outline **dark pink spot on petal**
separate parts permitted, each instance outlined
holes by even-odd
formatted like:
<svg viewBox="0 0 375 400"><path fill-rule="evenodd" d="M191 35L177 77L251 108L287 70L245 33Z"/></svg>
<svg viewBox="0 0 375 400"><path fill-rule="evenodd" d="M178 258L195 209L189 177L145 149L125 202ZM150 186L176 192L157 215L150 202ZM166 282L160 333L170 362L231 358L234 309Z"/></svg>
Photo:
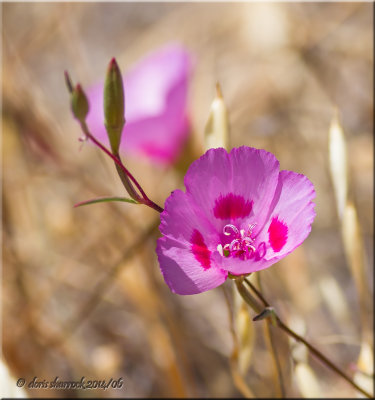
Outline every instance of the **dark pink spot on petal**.
<svg viewBox="0 0 375 400"><path fill-rule="evenodd" d="M210 268L211 266L210 261L210 257L211 253L208 249L205 243L202 235L198 230L194 230L192 235L191 238L191 245L192 243L191 249L193 254L195 258L205 270Z"/></svg>
<svg viewBox="0 0 375 400"><path fill-rule="evenodd" d="M242 196L238 195L234 195L233 193L230 193L225 196L221 196L215 200L215 205L213 210L215 217L223 220L227 219L231 219L242 218L248 216L252 210L253 201L245 200Z"/></svg>
<svg viewBox="0 0 375 400"><path fill-rule="evenodd" d="M268 230L269 236L269 241L271 246L274 251L274 252L278 252L282 249L285 244L287 240L288 228L286 224L278 219L279 218L275 217L272 220Z"/></svg>

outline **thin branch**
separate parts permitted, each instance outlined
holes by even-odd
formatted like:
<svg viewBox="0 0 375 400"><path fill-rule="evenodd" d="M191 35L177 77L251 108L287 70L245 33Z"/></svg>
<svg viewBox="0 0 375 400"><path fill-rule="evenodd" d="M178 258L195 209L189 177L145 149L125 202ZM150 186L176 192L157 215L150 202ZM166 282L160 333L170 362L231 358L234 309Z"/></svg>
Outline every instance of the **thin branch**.
<svg viewBox="0 0 375 400"><path fill-rule="evenodd" d="M326 357L318 350L311 344L305 339L299 335L286 325L281 320L278 316L274 310L274 316L276 321L276 325L286 333L293 338L298 341L304 344L310 351L313 354L324 364L329 368L340 376L356 389L370 399L374 397L358 385L347 375L338 367ZM239 292L246 302L253 308L253 303L248 301L247 300L247 296L242 294L247 290L243 284L243 280L262 302L265 307L270 307L270 305L263 295L258 291L250 281L245 278L241 280L236 281L237 287L241 286L241 291L239 288ZM254 308L255 311L259 313L258 308Z"/></svg>

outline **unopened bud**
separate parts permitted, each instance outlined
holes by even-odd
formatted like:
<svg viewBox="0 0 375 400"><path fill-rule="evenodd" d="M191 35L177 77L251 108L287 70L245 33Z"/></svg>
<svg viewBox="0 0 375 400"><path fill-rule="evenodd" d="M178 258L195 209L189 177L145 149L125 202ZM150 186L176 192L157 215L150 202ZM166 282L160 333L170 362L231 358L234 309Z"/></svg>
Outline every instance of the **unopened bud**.
<svg viewBox="0 0 375 400"><path fill-rule="evenodd" d="M107 72L104 88L104 107L105 125L113 153L117 154L120 144L123 127L125 123L124 114L124 110L125 106L124 101L124 91L122 78L120 70L114 57L110 63Z"/></svg>
<svg viewBox="0 0 375 400"><path fill-rule="evenodd" d="M74 89L72 92L71 97L71 107L75 118L82 122L84 121L88 113L89 109L89 104L86 96L80 84L78 84Z"/></svg>

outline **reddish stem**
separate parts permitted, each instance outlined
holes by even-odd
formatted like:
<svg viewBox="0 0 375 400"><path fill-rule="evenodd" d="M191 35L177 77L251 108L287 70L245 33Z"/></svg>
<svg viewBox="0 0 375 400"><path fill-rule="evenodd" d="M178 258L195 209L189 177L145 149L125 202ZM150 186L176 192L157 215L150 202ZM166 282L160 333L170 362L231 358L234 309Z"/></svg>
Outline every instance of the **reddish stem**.
<svg viewBox="0 0 375 400"><path fill-rule="evenodd" d="M160 213L164 210L151 200L148 197L138 182L118 158L114 155L103 145L90 133L85 122L81 122L81 127L86 136L97 146L111 158L125 173L135 185L143 197L138 201L154 209Z"/></svg>

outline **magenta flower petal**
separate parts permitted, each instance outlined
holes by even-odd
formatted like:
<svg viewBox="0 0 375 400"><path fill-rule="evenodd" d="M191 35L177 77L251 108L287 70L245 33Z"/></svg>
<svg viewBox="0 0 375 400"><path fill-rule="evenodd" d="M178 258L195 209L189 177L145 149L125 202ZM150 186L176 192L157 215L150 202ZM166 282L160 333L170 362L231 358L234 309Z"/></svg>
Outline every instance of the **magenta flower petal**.
<svg viewBox="0 0 375 400"><path fill-rule="evenodd" d="M125 114L126 122L121 143L121 150L149 159L156 163L163 164L171 164L176 160L187 137L189 130L189 123L187 115L187 105L188 83L192 65L191 57L185 49L177 44L173 44L165 47L151 54L141 61L124 77L125 99ZM90 109L87 120L90 128L95 136L106 143L109 143L104 126L103 99L103 82L87 90L90 105Z"/></svg>
<svg viewBox="0 0 375 400"><path fill-rule="evenodd" d="M210 250L219 239L216 231L190 196L176 189L166 201L165 209L161 215L160 231L165 235L158 240L157 251L159 261L164 278L172 291L179 294L194 294L211 289L220 285L226 280L228 274L211 261L212 251Z"/></svg>
<svg viewBox="0 0 375 400"><path fill-rule="evenodd" d="M267 250L263 258L253 265L254 270L250 270L244 261L239 259L234 263L229 259L225 259L225 265L221 265L223 269L230 269L233 274L240 274L262 270L270 266L291 252L297 247L302 244L309 234L311 230L311 226L316 214L314 210L315 205L312 201L315 196L314 186L306 176L290 171L282 170L279 175L279 180L269 212L267 221L262 230L256 238L255 243L259 244L264 243Z"/></svg>
<svg viewBox="0 0 375 400"><path fill-rule="evenodd" d="M311 231L311 225L316 215L313 200L315 196L314 186L306 176L290 171L284 170L280 172L278 188L274 200L275 206L271 211L268 221L259 237L269 242L269 250L267 254L266 259L280 258L291 252L305 240Z"/></svg>
<svg viewBox="0 0 375 400"><path fill-rule="evenodd" d="M232 150L229 154L223 149L212 149L208 151L198 160L190 166L184 180L187 191L200 206L208 218L212 220L216 227L222 227L224 222L246 219L256 215L257 225L254 232L259 230L265 221L271 201L278 181L279 163L272 153L244 146Z"/></svg>
<svg viewBox="0 0 375 400"><path fill-rule="evenodd" d="M223 149L212 149L191 165L185 177L186 193L176 190L167 200L161 218L160 230L163 235L158 242L157 250L160 266L166 281L173 291L180 294L189 294L198 293L218 286L227 278L226 271L236 275L246 274L267 268L292 251L305 240L311 229L311 225L315 216L313 200L315 193L313 185L305 176L288 171L279 171L279 163L271 153L243 146L232 150L229 154Z"/></svg>

